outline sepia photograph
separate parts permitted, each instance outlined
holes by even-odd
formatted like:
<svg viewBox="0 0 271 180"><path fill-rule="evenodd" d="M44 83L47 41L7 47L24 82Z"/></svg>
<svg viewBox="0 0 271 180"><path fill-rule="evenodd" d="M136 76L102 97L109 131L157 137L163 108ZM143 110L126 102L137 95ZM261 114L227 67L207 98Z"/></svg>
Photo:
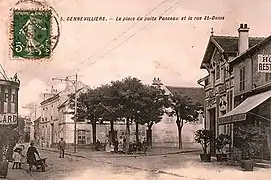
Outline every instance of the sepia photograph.
<svg viewBox="0 0 271 180"><path fill-rule="evenodd" d="M269 180L271 175L271 31L269 27L271 1L265 0L254 1L234 0L128 0L99 0L0 0L0 180L87 180L91 179L150 180Z"/></svg>

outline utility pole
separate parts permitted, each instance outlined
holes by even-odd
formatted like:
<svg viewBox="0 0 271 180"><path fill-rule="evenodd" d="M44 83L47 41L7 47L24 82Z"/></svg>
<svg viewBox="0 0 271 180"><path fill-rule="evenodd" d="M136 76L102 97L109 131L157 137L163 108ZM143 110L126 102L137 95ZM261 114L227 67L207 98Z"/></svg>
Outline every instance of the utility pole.
<svg viewBox="0 0 271 180"><path fill-rule="evenodd" d="M74 85L75 91L75 105L74 109L75 107L74 112L74 151L76 154L77 150L77 102L78 104L77 100L77 96L78 92L77 93L78 86L77 88L78 80L78 76L76 72L75 79L76 80L70 80L68 77L64 78L52 78L52 80L66 81L72 83L73 87Z"/></svg>

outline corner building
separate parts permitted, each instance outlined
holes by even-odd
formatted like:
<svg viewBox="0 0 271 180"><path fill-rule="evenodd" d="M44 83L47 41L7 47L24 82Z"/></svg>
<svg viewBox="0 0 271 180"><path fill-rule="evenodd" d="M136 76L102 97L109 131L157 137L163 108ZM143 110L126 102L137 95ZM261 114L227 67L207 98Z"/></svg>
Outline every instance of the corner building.
<svg viewBox="0 0 271 180"><path fill-rule="evenodd" d="M258 72L258 55L271 55L271 36L266 38L262 37L249 37L249 31L250 29L247 24L240 24L237 37L227 36L215 36L211 34L201 65L201 69L206 69L209 75L197 81L204 86L205 94L204 112L206 121L205 127L211 130L214 136L211 142L210 152L214 156L216 152L215 141L215 137L221 133L226 133L232 135L233 147L238 147L234 140L233 129L235 124L251 123L257 126L261 125L265 127L265 132L267 136L267 140L262 143L261 151L257 158L264 159L270 159L271 143L270 129L271 115L271 104L270 100L271 94L271 73L266 73Z"/></svg>

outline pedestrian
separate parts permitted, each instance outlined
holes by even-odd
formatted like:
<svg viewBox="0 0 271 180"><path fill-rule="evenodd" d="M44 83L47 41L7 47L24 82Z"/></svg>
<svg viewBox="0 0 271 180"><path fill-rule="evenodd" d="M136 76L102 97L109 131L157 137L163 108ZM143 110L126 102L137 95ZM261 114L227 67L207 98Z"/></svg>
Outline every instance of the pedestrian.
<svg viewBox="0 0 271 180"><path fill-rule="evenodd" d="M31 172L33 165L34 165L36 161L36 158L35 153L40 159L40 156L37 150L34 146L34 142L32 142L31 141L30 146L27 151L27 162L29 165L29 169Z"/></svg>
<svg viewBox="0 0 271 180"><path fill-rule="evenodd" d="M146 139L145 137L142 143L143 147L144 154L145 152L145 155L148 149L148 144L146 140Z"/></svg>
<svg viewBox="0 0 271 180"><path fill-rule="evenodd" d="M66 147L66 143L63 139L62 137L60 141L59 140L59 145L58 146L60 155L59 158L64 158L65 149Z"/></svg>
<svg viewBox="0 0 271 180"><path fill-rule="evenodd" d="M114 153L115 149L114 143L113 142L109 143L111 144L110 147L110 152L113 153Z"/></svg>
<svg viewBox="0 0 271 180"><path fill-rule="evenodd" d="M106 152L110 152L110 143L109 138L106 143L106 147L105 148Z"/></svg>
<svg viewBox="0 0 271 180"><path fill-rule="evenodd" d="M118 145L119 143L117 139L115 141L114 147L114 151L117 152L118 152Z"/></svg>
<svg viewBox="0 0 271 180"><path fill-rule="evenodd" d="M95 147L96 151L99 151L100 149L101 144L99 140L96 141L96 146Z"/></svg>
<svg viewBox="0 0 271 180"><path fill-rule="evenodd" d="M123 153L123 140L121 135L120 138L118 145L118 151L119 153Z"/></svg>
<svg viewBox="0 0 271 180"><path fill-rule="evenodd" d="M126 152L126 139L124 137L123 142L123 152Z"/></svg>
<svg viewBox="0 0 271 180"><path fill-rule="evenodd" d="M16 148L13 153L13 157L12 155L13 160L13 164L12 169L19 169L17 168L21 169L22 155L22 150L20 148Z"/></svg>

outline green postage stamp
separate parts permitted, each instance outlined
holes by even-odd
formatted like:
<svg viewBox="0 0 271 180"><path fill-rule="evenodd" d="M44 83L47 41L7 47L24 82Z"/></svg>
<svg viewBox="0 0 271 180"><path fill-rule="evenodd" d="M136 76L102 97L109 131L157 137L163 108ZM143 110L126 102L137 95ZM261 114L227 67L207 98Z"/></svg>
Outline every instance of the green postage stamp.
<svg viewBox="0 0 271 180"><path fill-rule="evenodd" d="M12 35L13 33L12 45L11 50L12 48L12 54L13 58L34 59L44 59L42 58L50 59L52 51L51 46L51 25L52 15L51 10L13 10L13 27Z"/></svg>

